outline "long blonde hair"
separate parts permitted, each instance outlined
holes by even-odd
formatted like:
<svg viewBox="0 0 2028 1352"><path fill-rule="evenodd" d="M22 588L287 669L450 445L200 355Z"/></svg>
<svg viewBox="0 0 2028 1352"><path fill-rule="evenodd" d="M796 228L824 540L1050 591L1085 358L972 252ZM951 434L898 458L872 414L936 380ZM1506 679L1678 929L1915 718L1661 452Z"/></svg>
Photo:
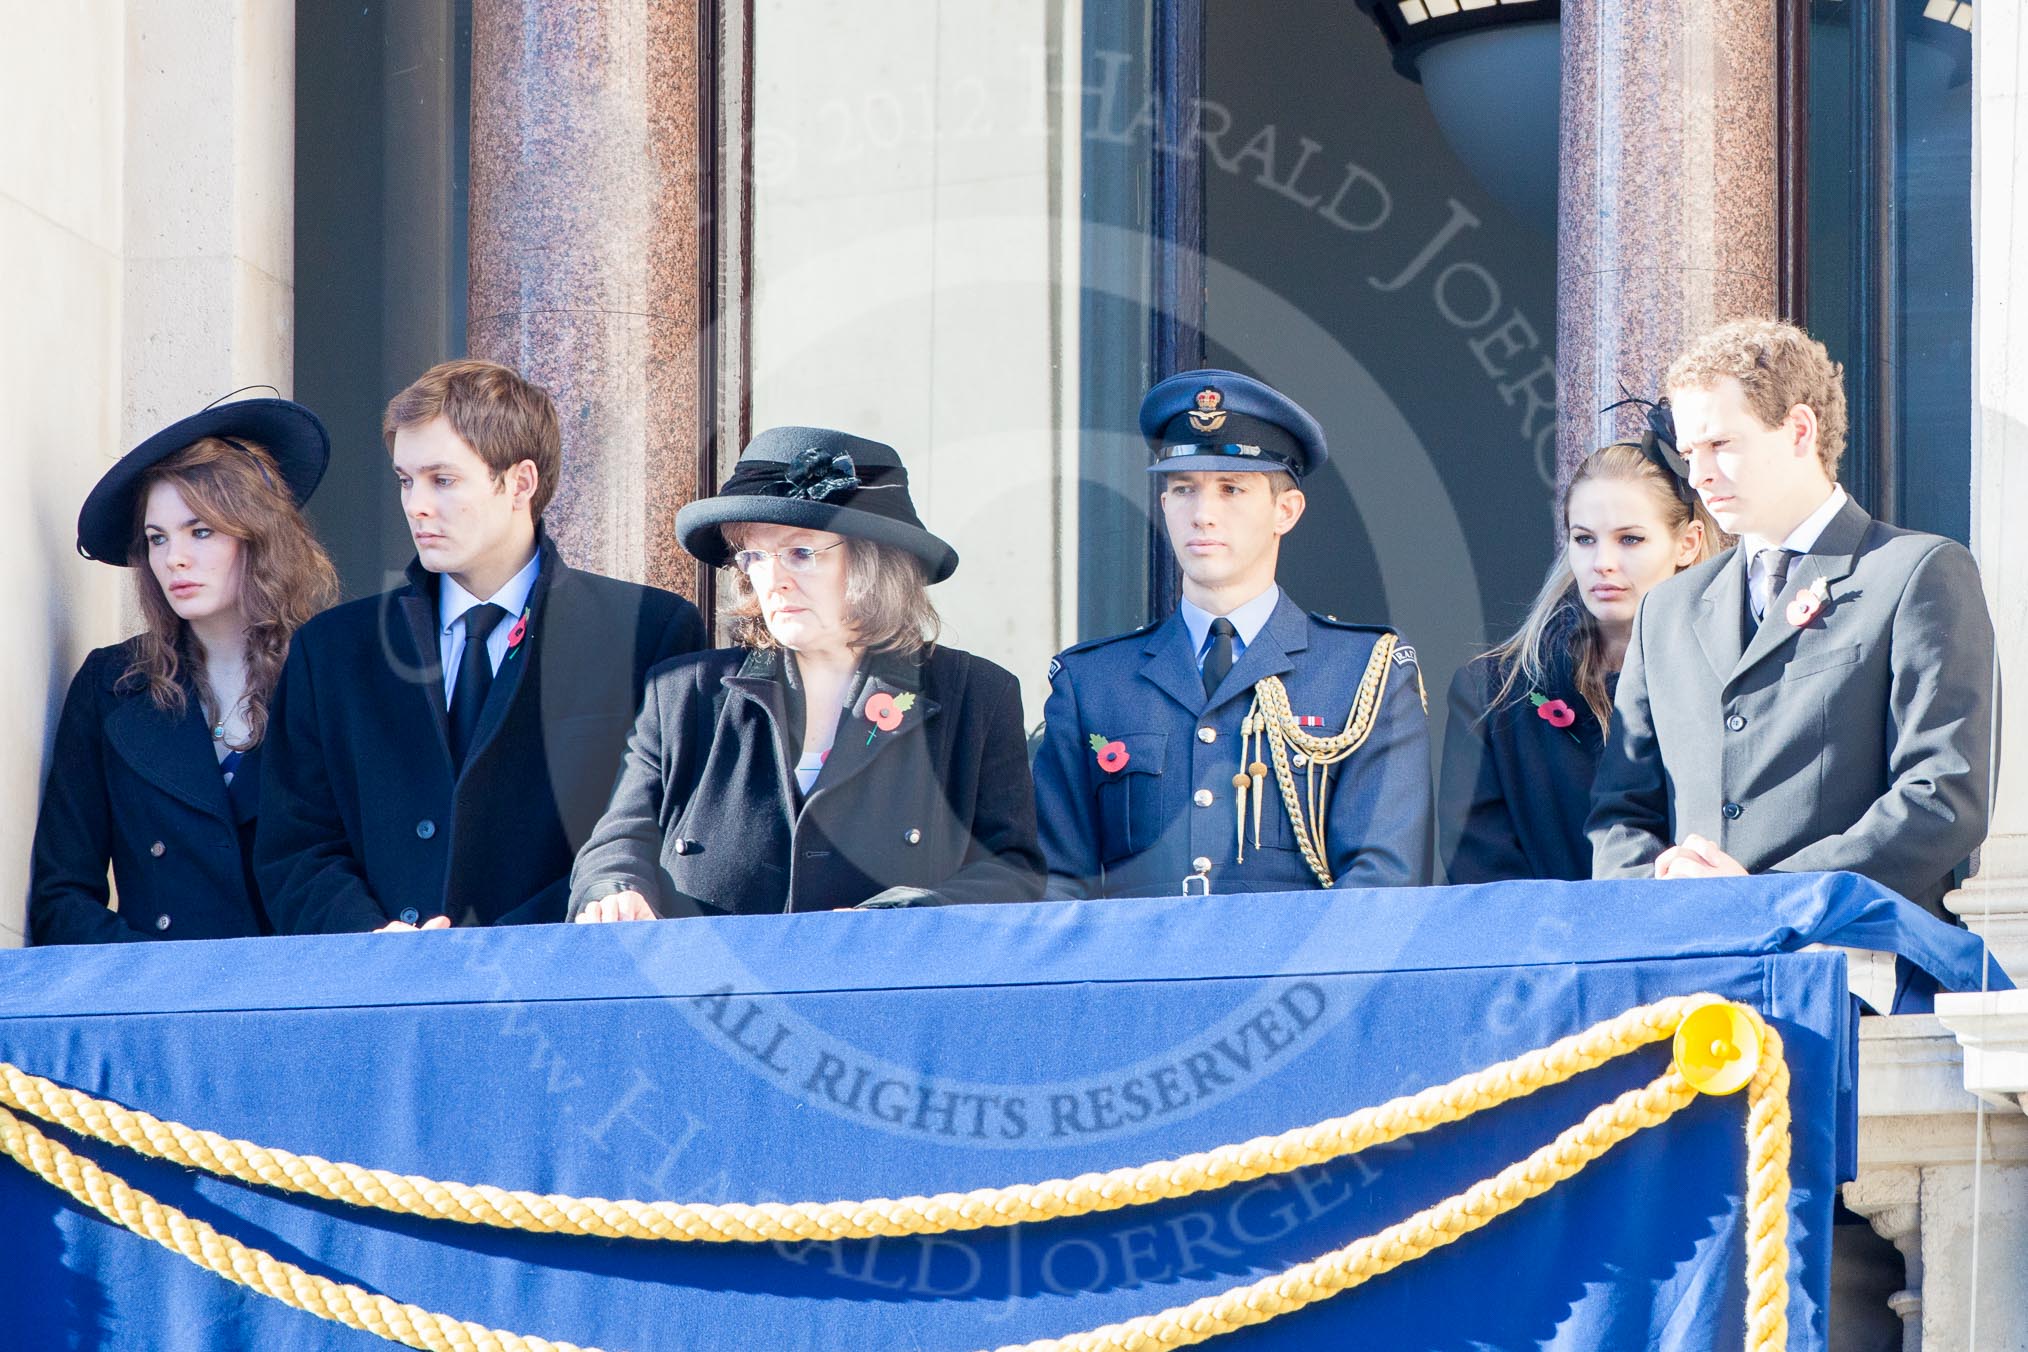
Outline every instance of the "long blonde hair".
<svg viewBox="0 0 2028 1352"><path fill-rule="evenodd" d="M295 630L337 597L335 569L283 483L278 466L263 446L239 439L204 438L173 454L149 471L138 490L130 554L145 627L136 640L134 659L120 680L123 687L145 688L158 708L179 719L186 709L184 674L197 688L209 718L223 717L183 620L175 614L149 563L143 523L149 491L158 483L172 483L200 521L241 542L240 607L245 618L246 708L251 746L264 738L270 701Z"/></svg>
<svg viewBox="0 0 2028 1352"><path fill-rule="evenodd" d="M1612 702L1606 686L1605 644L1596 620L1584 605L1568 559L1569 501L1577 485L1591 480L1636 482L1647 488L1666 528L1677 538L1694 521L1702 524L1702 539L1693 565L1718 554L1725 538L1700 501L1684 502L1673 474L1649 458L1639 445L1620 443L1596 450L1579 463L1558 500L1557 517L1562 536L1554 564L1518 632L1489 651L1503 677L1487 708L1488 714L1521 697L1527 689L1545 687L1559 647L1567 647L1575 687L1603 728L1610 722Z"/></svg>

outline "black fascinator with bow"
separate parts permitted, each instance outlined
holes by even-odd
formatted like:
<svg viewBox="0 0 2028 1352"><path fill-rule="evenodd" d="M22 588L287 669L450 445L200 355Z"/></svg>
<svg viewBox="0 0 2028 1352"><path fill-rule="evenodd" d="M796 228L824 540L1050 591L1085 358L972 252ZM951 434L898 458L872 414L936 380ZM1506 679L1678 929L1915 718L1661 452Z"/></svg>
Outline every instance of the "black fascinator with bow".
<svg viewBox="0 0 2028 1352"><path fill-rule="evenodd" d="M1697 495L1689 480L1688 463L1677 449L1673 413L1666 397L1652 401L1632 395L1622 386L1623 399L1605 407L1601 412L1609 412L1632 404L1642 409L1646 426L1639 441L1618 443L1638 446L1644 456L1668 476L1679 498L1687 505L1696 505Z"/></svg>

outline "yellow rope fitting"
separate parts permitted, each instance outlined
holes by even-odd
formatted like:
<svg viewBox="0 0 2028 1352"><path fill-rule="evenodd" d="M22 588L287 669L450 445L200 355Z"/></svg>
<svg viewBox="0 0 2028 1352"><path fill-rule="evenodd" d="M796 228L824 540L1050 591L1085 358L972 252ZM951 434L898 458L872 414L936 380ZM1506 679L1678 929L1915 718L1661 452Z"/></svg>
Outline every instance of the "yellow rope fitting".
<svg viewBox="0 0 2028 1352"><path fill-rule="evenodd" d="M488 1352L578 1352L572 1345L491 1330L324 1279L241 1244L137 1191L17 1118L11 1108L92 1138L223 1177L392 1212L544 1233L700 1241L832 1240L947 1233L1098 1213L1190 1195L1337 1159L1516 1100L1655 1042L1676 1038L1677 1061L1663 1077L1604 1106L1521 1163L1401 1223L1275 1277L1142 1319L1027 1347L1052 1350L1177 1348L1275 1317L1359 1284L1468 1233L1574 1174L1621 1140L1670 1116L1712 1086L1744 1072L1748 1091L1747 1304L1748 1352L1778 1352L1786 1346L1790 1129L1788 1072L1779 1036L1751 1010L1699 994L1644 1005L1555 1043L1431 1089L1304 1128L1156 1163L1041 1183L901 1199L760 1205L618 1201L527 1193L407 1176L273 1150L157 1119L0 1063L0 1151L117 1224L298 1309L417 1348Z"/></svg>
<svg viewBox="0 0 2028 1352"><path fill-rule="evenodd" d="M1748 1086L1759 1064L1762 1044L1757 1020L1740 1006L1716 1000L1687 1011L1674 1036L1674 1065L1699 1092L1715 1095L1730 1094Z"/></svg>

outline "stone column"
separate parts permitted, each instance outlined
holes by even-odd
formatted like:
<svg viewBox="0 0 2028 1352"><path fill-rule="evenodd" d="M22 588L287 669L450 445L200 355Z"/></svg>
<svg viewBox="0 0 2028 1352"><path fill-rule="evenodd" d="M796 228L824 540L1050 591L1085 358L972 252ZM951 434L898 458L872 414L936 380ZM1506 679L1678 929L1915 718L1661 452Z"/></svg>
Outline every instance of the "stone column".
<svg viewBox="0 0 2028 1352"><path fill-rule="evenodd" d="M1597 411L1621 398L1621 387L1651 399L1666 366L1686 339L1726 319L1774 312L1777 291L1776 68L1776 7L1763 0L1565 0L1561 11L1562 77L1558 250L1559 468L1564 476L1582 455L1639 427L1633 410L1602 416Z"/></svg>
<svg viewBox="0 0 2028 1352"><path fill-rule="evenodd" d="M1865 1170L1842 1190L1846 1205L1866 1218L1877 1233L1894 1245L1902 1257L1906 1273L1904 1288L1889 1298L1889 1307L1903 1320L1902 1352L1921 1352L1922 1336L1921 1170L1907 1165ZM1833 1301L1838 1299L1836 1269L1833 1273Z"/></svg>
<svg viewBox="0 0 2028 1352"><path fill-rule="evenodd" d="M2021 228L2013 186L2021 172L2015 157L2028 152L2028 103L2017 59L2025 21L2016 5L1981 6L1974 29L1973 235L1974 239L1972 537L1995 626L2003 694L2014 694L2012 717L2003 718L1995 751L2000 771L1987 841L1978 853L1977 872L1964 888L1946 898L1946 904L1983 936L2003 968L2019 980L2028 981L2028 713L2019 700L2028 676L2028 537L2018 526L2028 508L2028 258L2017 259L2015 244Z"/></svg>
<svg viewBox="0 0 2028 1352"><path fill-rule="evenodd" d="M697 569L673 539L673 513L695 494L699 449L707 444L713 405L700 374L700 342L711 319L702 306L699 82L709 48L700 39L697 0L480 0L473 13L468 347L472 354L508 364L547 388L556 399L563 426L565 469L545 521L569 561L580 567L696 594Z"/></svg>

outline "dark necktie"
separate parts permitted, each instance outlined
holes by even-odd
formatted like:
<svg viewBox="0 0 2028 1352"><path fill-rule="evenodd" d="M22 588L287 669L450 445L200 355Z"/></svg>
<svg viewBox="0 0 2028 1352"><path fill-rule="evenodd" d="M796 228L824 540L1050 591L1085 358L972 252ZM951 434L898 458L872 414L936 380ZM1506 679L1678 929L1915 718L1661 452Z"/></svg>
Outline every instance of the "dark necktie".
<svg viewBox="0 0 2028 1352"><path fill-rule="evenodd" d="M1234 665L1236 630L1229 619L1222 617L1214 620L1210 628L1211 640L1202 665L1202 677L1206 696L1213 694Z"/></svg>
<svg viewBox="0 0 2028 1352"><path fill-rule="evenodd" d="M1796 555L1794 551L1779 548L1761 550L1757 557L1762 567L1763 578L1759 604L1760 619L1764 621L1785 588L1791 564Z"/></svg>
<svg viewBox="0 0 2028 1352"><path fill-rule="evenodd" d="M461 767L469 750L493 681L493 669L487 649L488 636L508 612L493 603L482 603L467 610L464 615L465 641L460 658L449 711L451 752L455 764Z"/></svg>

